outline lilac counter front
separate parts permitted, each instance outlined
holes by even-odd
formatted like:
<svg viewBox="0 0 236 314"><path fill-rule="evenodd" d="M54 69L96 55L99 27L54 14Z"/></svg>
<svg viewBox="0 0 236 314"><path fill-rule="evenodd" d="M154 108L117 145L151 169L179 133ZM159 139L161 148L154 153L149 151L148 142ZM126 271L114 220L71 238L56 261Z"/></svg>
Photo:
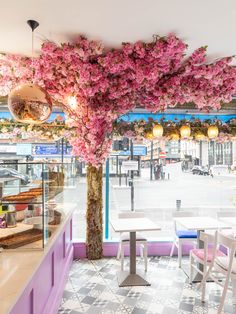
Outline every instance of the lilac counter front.
<svg viewBox="0 0 236 314"><path fill-rule="evenodd" d="M6 252L0 253L0 274L1 278L0 283L0 300L1 308L0 312L3 314L7 313L14 314L50 314L57 313L61 300L65 284L67 280L70 267L73 260L72 227L72 212L70 212L52 236L46 248L42 251L32 251Z"/></svg>

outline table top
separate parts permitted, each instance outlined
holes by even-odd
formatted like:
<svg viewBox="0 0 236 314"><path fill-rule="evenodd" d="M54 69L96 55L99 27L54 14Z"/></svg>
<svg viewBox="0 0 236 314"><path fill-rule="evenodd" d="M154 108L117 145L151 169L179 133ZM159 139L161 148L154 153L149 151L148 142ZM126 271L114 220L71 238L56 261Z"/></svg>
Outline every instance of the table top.
<svg viewBox="0 0 236 314"><path fill-rule="evenodd" d="M229 224L226 223L218 220L214 218L205 216L197 216L195 217L178 217L174 218L175 221L186 229L189 230L207 230L224 229L228 229L230 228Z"/></svg>
<svg viewBox="0 0 236 314"><path fill-rule="evenodd" d="M114 219L110 220L110 224L111 224L115 232L136 232L143 231L156 231L161 230L161 227L152 222L150 219L146 218L124 218L120 219Z"/></svg>
<svg viewBox="0 0 236 314"><path fill-rule="evenodd" d="M236 225L236 217L222 217L218 219L228 225L233 226L235 227Z"/></svg>

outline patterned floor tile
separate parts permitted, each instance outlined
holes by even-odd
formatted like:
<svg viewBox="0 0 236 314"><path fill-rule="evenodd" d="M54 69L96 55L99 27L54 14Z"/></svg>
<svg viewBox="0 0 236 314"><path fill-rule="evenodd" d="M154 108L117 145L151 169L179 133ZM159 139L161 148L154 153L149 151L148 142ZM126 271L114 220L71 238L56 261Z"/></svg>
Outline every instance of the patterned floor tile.
<svg viewBox="0 0 236 314"><path fill-rule="evenodd" d="M98 314L187 314L191 313L198 314L216 314L220 299L222 290L218 286L213 283L208 283L206 291L206 302L202 304L200 294L197 284L190 285L185 274L178 266L177 259L168 257L151 257L149 260L147 278L151 283L151 287L119 287L117 281L116 272L120 270L120 262L114 258L98 260L99 261L78 260L74 261L71 269L69 278L64 290L61 305L57 313L66 314L79 314L83 313ZM228 292L224 307L224 314L236 314L236 306L233 306L231 299L232 294ZM143 261L138 259L138 267L141 273L144 273L143 268ZM182 264L188 266L188 259L184 259ZM129 261L127 258L125 264L128 270Z"/></svg>

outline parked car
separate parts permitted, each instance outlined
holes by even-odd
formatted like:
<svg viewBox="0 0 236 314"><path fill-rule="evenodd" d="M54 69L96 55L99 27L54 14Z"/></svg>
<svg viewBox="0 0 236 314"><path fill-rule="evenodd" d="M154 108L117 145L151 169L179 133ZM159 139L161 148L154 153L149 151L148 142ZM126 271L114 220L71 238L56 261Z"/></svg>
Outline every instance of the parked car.
<svg viewBox="0 0 236 314"><path fill-rule="evenodd" d="M201 167L199 166L194 166L191 171L193 175L197 174L200 175L201 173Z"/></svg>
<svg viewBox="0 0 236 314"><path fill-rule="evenodd" d="M210 175L210 171L209 171L208 167L196 166L194 166L191 171L192 171L192 174L202 175L206 176L204 175Z"/></svg>
<svg viewBox="0 0 236 314"><path fill-rule="evenodd" d="M21 173L14 169L8 168L0 167L0 178L9 178L7 177L17 178L21 180L21 184L26 185L30 182L30 180L29 176Z"/></svg>

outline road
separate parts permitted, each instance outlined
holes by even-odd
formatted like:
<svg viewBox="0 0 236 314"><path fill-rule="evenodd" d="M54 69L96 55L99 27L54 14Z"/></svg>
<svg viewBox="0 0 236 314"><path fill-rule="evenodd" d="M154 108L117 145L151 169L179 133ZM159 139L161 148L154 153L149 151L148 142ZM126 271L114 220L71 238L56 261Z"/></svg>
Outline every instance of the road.
<svg viewBox="0 0 236 314"><path fill-rule="evenodd" d="M135 178L134 184L135 204L135 210L140 211L144 211L147 217L161 224L163 230L157 234L149 234L149 236L157 237L170 237L173 233L173 225L172 214L176 207L176 200L181 200L181 208L187 210L191 210L197 214L204 215L216 216L217 211L228 208L230 210L236 209L234 205L234 198L236 198L236 176L214 176L216 177L193 175L190 173L183 173L179 164L171 164L166 167L166 173L170 173L170 180L150 181L149 177L150 169L142 169L142 173L141 178ZM75 238L85 238L85 219L86 197L86 182L85 178L80 178L76 185L75 189L65 190L64 196L64 200L77 202L78 208L75 214L74 231ZM117 213L122 210L130 210L130 188L118 189L114 187L118 185L118 178L110 178L110 218L117 217ZM110 233L112 237L116 238L117 236L110 228ZM105 201L105 194L103 198Z"/></svg>

